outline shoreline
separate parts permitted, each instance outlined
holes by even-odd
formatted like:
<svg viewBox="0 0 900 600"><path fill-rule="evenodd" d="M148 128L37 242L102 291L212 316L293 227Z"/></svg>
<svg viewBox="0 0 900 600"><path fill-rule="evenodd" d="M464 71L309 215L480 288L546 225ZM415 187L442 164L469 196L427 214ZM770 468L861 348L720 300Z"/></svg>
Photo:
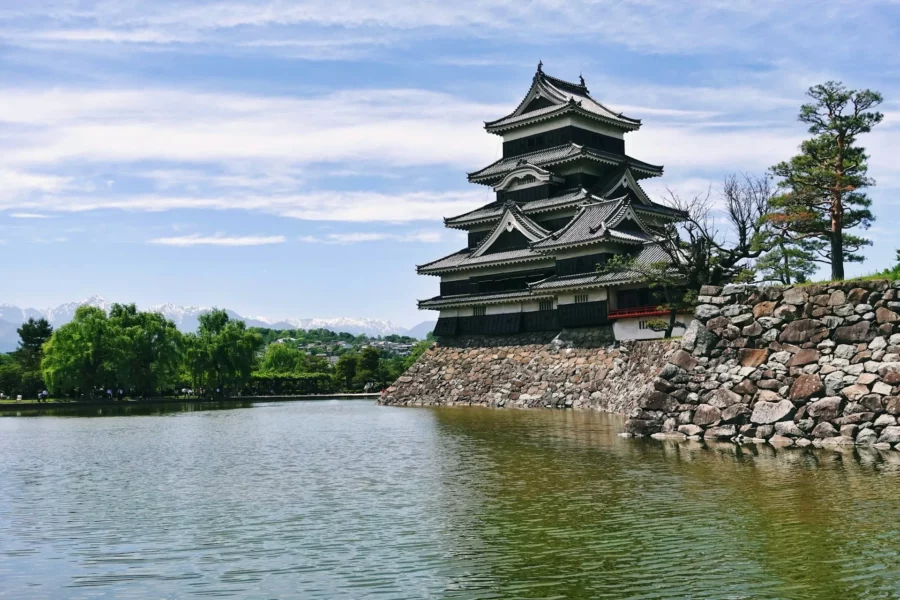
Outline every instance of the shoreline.
<svg viewBox="0 0 900 600"><path fill-rule="evenodd" d="M145 405L195 403L208 404L213 404L225 402L272 402L279 401L284 402L301 401L369 399L376 399L380 396L380 392L370 393L310 394L300 395L258 396L239 396L216 399L192 398L173 398L169 397L127 400L123 401L102 401L98 400L82 401L46 402L26 401L7 403L0 402L0 412L18 410L93 407L121 407Z"/></svg>

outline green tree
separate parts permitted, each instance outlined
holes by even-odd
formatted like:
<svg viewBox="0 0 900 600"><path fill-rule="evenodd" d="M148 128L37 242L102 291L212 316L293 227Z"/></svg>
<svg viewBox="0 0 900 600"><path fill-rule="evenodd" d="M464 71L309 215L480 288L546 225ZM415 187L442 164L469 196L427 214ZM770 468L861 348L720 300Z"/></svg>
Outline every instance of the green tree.
<svg viewBox="0 0 900 600"><path fill-rule="evenodd" d="M336 374L339 382L347 389L351 388L358 369L359 358L356 354L348 353L340 356L335 366Z"/></svg>
<svg viewBox="0 0 900 600"><path fill-rule="evenodd" d="M22 377L22 369L18 361L15 360L13 354L0 354L0 391L9 397L14 398L21 393Z"/></svg>
<svg viewBox="0 0 900 600"><path fill-rule="evenodd" d="M263 344L262 336L256 331L248 330L243 322L231 320L224 310L214 310L199 317L200 325L197 333L186 336L186 364L196 387L205 388L206 393L210 394L218 390L220 394L231 393L249 381L257 361L257 355Z"/></svg>
<svg viewBox="0 0 900 600"><path fill-rule="evenodd" d="M374 372L377 371L380 357L380 353L378 349L370 346L369 347L363 348L359 356L359 370Z"/></svg>
<svg viewBox="0 0 900 600"><path fill-rule="evenodd" d="M44 347L44 356L42 362L43 379L51 393L62 394L77 392L77 395L86 396L95 394L98 389L117 387L117 376L125 351L125 344L112 327L105 311L97 307L79 306L72 321L56 330Z"/></svg>
<svg viewBox="0 0 900 600"><path fill-rule="evenodd" d="M771 250L759 258L754 267L763 280L776 281L786 285L806 282L818 269L816 262L815 249L816 245L821 243L817 240L800 240L795 242L783 236L778 236Z"/></svg>
<svg viewBox="0 0 900 600"><path fill-rule="evenodd" d="M823 243L814 249L818 260L831 265L831 277L836 280L844 280L844 262L861 262L860 248L871 244L870 240L846 232L854 228L868 229L874 218L870 210L871 201L862 190L873 185L874 181L867 175L867 155L864 148L856 144L859 135L866 133L883 120L882 113L872 110L882 102L882 95L870 90L849 90L842 83L830 81L810 88L808 94L814 101L800 107L799 120L809 125L808 132L815 136L801 144L800 153L789 160L775 165L772 169L786 193L773 201L777 211L772 220L794 240L817 240Z"/></svg>
<svg viewBox="0 0 900 600"><path fill-rule="evenodd" d="M16 359L24 371L39 371L43 354L43 345L52 335L53 329L47 320L42 318L37 320L30 318L17 329L20 339L15 355Z"/></svg>
<svg viewBox="0 0 900 600"><path fill-rule="evenodd" d="M296 374L304 372L305 355L301 351L282 343L272 343L267 347L260 366L260 370L267 373L278 374Z"/></svg>
<svg viewBox="0 0 900 600"><path fill-rule="evenodd" d="M158 313L137 311L134 304L125 305L115 304L110 308L109 321L112 335L116 336L125 349L117 366L117 373L121 385L145 397L152 396L173 384L178 376L182 358L183 337L174 324Z"/></svg>

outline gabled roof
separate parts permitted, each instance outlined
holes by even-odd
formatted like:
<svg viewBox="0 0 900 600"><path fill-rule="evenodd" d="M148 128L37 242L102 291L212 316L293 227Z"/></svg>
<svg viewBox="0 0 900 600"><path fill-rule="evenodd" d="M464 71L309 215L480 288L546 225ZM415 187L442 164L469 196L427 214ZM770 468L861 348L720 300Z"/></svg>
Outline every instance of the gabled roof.
<svg viewBox="0 0 900 600"><path fill-rule="evenodd" d="M604 198L610 198L620 196L628 192L638 203L633 205L634 210L645 211L675 219L680 219L686 217L683 213L675 209L653 201L641 187L628 164L623 164L610 176L604 184L594 189L594 193Z"/></svg>
<svg viewBox="0 0 900 600"><path fill-rule="evenodd" d="M585 204L567 225L558 231L533 244L532 248L538 251L549 251L564 247L574 247L608 241L630 244L643 244L655 241L656 238L632 207L627 196L617 199L599 203ZM638 226L640 231L627 231L616 228L626 219L632 219Z"/></svg>
<svg viewBox="0 0 900 600"><path fill-rule="evenodd" d="M499 191L507 189L510 185L517 181L526 178L532 178L535 183L562 183L564 179L547 170L522 160L521 163L505 175L500 182L494 186L494 191Z"/></svg>
<svg viewBox="0 0 900 600"><path fill-rule="evenodd" d="M574 143L568 143L562 145L521 155L500 159L480 170L467 174L470 182L481 183L493 185L507 174L525 164L530 164L542 167L552 166L583 159L594 161L609 165L617 166L628 164L632 171L645 177L660 176L664 170L662 166L652 165L624 155L593 149Z"/></svg>
<svg viewBox="0 0 900 600"><path fill-rule="evenodd" d="M494 228L478 245L472 253L472 257L476 258L484 254L503 233L517 230L530 242L536 242L548 236L550 232L525 215L513 201L507 201L504 205L504 211Z"/></svg>
<svg viewBox="0 0 900 600"><path fill-rule="evenodd" d="M438 260L417 267L417 272L431 274L462 269L523 262L546 259L547 257L528 248L504 251L488 254L486 253L502 233L517 230L530 242L538 241L547 237L550 232L539 225L525 215L513 201L507 201L504 205L504 210L500 219L491 232L473 249L468 248Z"/></svg>
<svg viewBox="0 0 900 600"><path fill-rule="evenodd" d="M643 276L639 273L626 270L603 273L597 273L579 274L567 276L553 276L530 285L530 290L536 294L556 291L564 289L581 289L612 284L628 283L642 280ZM670 261L670 257L662 248L659 243L649 243L642 247L635 260L640 264L649 265Z"/></svg>
<svg viewBox="0 0 900 600"><path fill-rule="evenodd" d="M520 210L527 215L539 214L544 212L577 206L584 201L602 201L582 188L572 190L568 190L550 198L519 202L517 204ZM452 228L464 229L475 225L492 222L500 218L505 209L505 201L495 201L475 210L453 217L444 219L445 226Z"/></svg>
<svg viewBox="0 0 900 600"><path fill-rule="evenodd" d="M628 117L614 111L592 98L582 77L577 85L548 75L543 72L541 63L539 63L529 91L513 112L502 118L485 123L486 130L492 133L497 133L535 122L566 114L576 113L590 119L596 120L625 131L637 130L641 124L640 120Z"/></svg>
<svg viewBox="0 0 900 600"><path fill-rule="evenodd" d="M475 303L482 304L490 304L507 302L517 300L533 300L543 298L553 298L553 292L540 293L536 294L530 290L520 290L516 291L476 294L470 294L450 296L437 296L429 299L417 301L419 309L430 309L450 307L460 305L470 305Z"/></svg>
<svg viewBox="0 0 900 600"><path fill-rule="evenodd" d="M529 248L513 250L483 255L476 257L472 257L472 249L465 248L457 252L432 262L417 266L417 273L436 275L441 273L500 265L504 265L538 261L551 259L547 256L534 251Z"/></svg>

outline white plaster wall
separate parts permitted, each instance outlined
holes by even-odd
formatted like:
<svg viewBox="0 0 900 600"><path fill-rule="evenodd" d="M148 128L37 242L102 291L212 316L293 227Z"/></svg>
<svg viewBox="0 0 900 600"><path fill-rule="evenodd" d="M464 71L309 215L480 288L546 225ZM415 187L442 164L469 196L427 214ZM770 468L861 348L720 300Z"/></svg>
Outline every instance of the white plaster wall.
<svg viewBox="0 0 900 600"><path fill-rule="evenodd" d="M564 292L559 294L557 304L571 304L575 302L575 296L578 295L588 294L588 302L601 301L607 300L608 295L606 288L595 289L573 292Z"/></svg>
<svg viewBox="0 0 900 600"><path fill-rule="evenodd" d="M521 303L521 308L522 312L534 312L540 310L540 305L538 301L529 301Z"/></svg>
<svg viewBox="0 0 900 600"><path fill-rule="evenodd" d="M659 339L663 337L664 332L657 332L650 329L640 329L640 322L656 319L664 319L668 317L660 316L658 317L650 317L618 319L613 322L613 330L615 338L619 341L630 340L642 340ZM678 315L677 320L687 327L693 319L693 315L689 314ZM677 337L684 334L685 328L677 327L673 330L672 337Z"/></svg>

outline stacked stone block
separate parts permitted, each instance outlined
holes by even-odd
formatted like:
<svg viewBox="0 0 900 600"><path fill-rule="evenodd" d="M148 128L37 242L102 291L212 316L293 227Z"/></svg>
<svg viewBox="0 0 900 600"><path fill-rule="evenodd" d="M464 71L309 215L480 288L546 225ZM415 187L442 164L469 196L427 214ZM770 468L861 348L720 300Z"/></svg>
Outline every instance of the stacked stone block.
<svg viewBox="0 0 900 600"><path fill-rule="evenodd" d="M815 285L776 287L737 286L703 287L693 321L677 350L653 382L653 391L639 401L626 423L626 434L682 439L724 439L739 442L765 442L782 446L866 444L884 448L900 445L900 287L900 282L876 281L855 281Z"/></svg>
<svg viewBox="0 0 900 600"><path fill-rule="evenodd" d="M612 412L627 413L652 390L650 384L677 346L677 342L635 342L615 344L608 329L566 330L557 336L542 334L523 334L501 337L481 336L441 341L424 354L383 396L381 403L396 405L480 405L496 407L546 408L592 408Z"/></svg>

